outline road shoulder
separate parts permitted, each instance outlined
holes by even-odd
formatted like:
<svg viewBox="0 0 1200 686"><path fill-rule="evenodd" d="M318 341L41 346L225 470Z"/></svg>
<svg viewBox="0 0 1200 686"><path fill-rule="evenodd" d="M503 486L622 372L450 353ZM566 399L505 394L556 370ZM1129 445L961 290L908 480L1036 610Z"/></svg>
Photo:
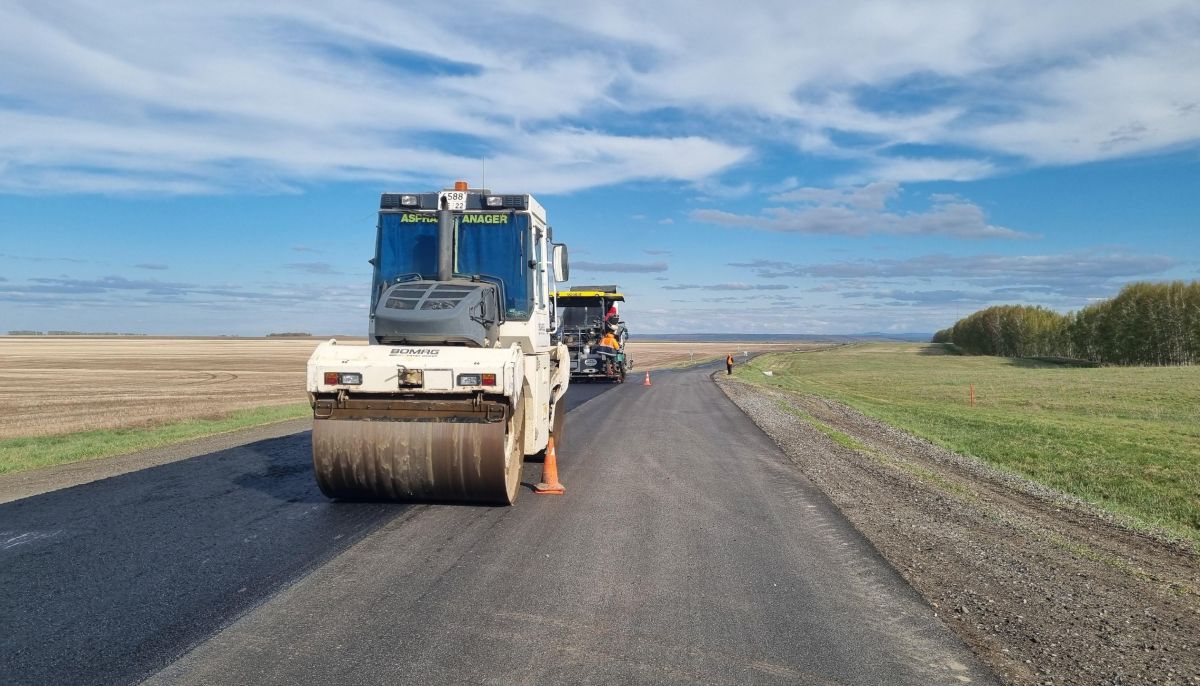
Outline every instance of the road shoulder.
<svg viewBox="0 0 1200 686"><path fill-rule="evenodd" d="M139 452L116 456L63 464L0 476L0 504L96 481L144 469L199 456L262 440L284 436L311 429L311 418L282 421L203 437Z"/></svg>
<svg viewBox="0 0 1200 686"><path fill-rule="evenodd" d="M1014 478L871 419L840 403L753 386L716 375L717 383L829 497L914 588L926 598L944 620L1006 683L1096 684L1134 682L1150 678L1161 683L1200 684L1200 563L1190 550L1128 529L1088 507L1075 506L1051 491L1013 482Z"/></svg>

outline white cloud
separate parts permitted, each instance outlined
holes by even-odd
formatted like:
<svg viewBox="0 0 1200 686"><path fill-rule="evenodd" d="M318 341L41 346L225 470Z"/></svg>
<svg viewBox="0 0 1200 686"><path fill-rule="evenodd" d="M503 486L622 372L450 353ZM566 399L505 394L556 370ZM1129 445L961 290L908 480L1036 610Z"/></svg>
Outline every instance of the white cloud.
<svg viewBox="0 0 1200 686"><path fill-rule="evenodd" d="M865 210L882 211L889 200L893 199L899 192L899 185L889 181L869 183L860 187L832 188L821 188L807 187L799 188L775 195L771 199L778 202L802 202L817 205L836 205Z"/></svg>
<svg viewBox="0 0 1200 686"><path fill-rule="evenodd" d="M519 36L491 30L476 40L464 40L459 26L432 20L443 12L404 11L370 2L347 2L334 9L315 3L256 9L235 3L131 5L5 6L0 12L0 129L11 133L0 138L0 190L15 192L51 191L202 193L234 189L279 192L311 180L444 181L479 169L479 156L487 156L489 180L499 187L535 188L540 192L560 192L636 179L701 180L743 159L747 149L698 136L619 135L558 122L609 99L605 92L620 68L607 57L585 54L541 55ZM448 143L432 144L431 135L460 137Z"/></svg>
<svg viewBox="0 0 1200 686"><path fill-rule="evenodd" d="M443 182L479 168L479 160L426 148L378 146L359 134L338 132L291 141L276 133L245 141L243 132L226 132L224 140L186 125L170 131L141 131L112 124L70 121L63 118L0 112L0 129L23 131L21 140L0 140L0 153L11 159L9 172L0 178L0 189L25 192L63 189L117 193L141 190L170 193L196 193L243 187L250 181L265 190L286 191L288 182L317 179ZM565 130L540 135L524 134L510 136L513 150L488 158L487 171L492 187L535 188L546 194L636 179L670 179L697 180L734 164L745 154L743 150L698 137L646 138L607 135L583 130ZM240 172L227 168L232 161L253 157L252 166ZM397 160L408 161L398 172Z"/></svg>
<svg viewBox="0 0 1200 686"><path fill-rule="evenodd" d="M1194 142L1200 135L1200 28L1194 12L1191 20L1161 32L1154 40L1113 53L1107 52L1052 68L1030 78L1019 116L963 130L955 136L972 145L1019 154L1041 164L1066 164L1164 150L1181 143Z"/></svg>
<svg viewBox="0 0 1200 686"><path fill-rule="evenodd" d="M997 167L992 163L985 160L964 158L959 159L917 158L897 157L874 157L868 164L867 169L845 177L841 181L853 181L863 179L880 179L892 181L919 182L944 180L957 181L972 181L995 174Z"/></svg>
<svg viewBox="0 0 1200 686"><path fill-rule="evenodd" d="M1200 26L1200 7L1185 0L1139 3L945 2L918 4L889 1L823 7L793 2L760 3L731 12L690 2L661 3L649 14L630 4L610 3L591 12L544 2L537 8L567 24L586 27L647 55L645 66L631 74L631 107L687 107L702 111L751 114L792 129L799 148L823 154L836 150L830 130L874 138L878 149L899 143L963 143L1040 162L1081 161L1154 150L1200 139L1200 122L1188 105L1196 101L1200 80L1200 53L1195 42ZM975 178L990 171L986 162L921 160L879 164L887 179ZM877 108L858 97L863 89L887 90L917 76L949 91L924 106L901 111ZM1148 130L1128 137L1119 133L1140 125ZM710 18L719 12L722 30L714 31Z"/></svg>
<svg viewBox="0 0 1200 686"><path fill-rule="evenodd" d="M788 140L806 154L857 161L843 180L971 180L1013 164L1066 164L1166 150L1200 141L1200 7L1189 0L1079 3L935 1L916 5L898 0L824 6L783 1L745 4L733 11L719 2L663 2L647 13L643 3L621 0L588 6L539 0L444 5L427 1L398 5L377 1L246 3L223 0L202 3L64 0L55 3L9 2L0 11L0 190L195 193L250 189L285 193L311 181L437 182L474 173L485 155L492 185L557 193L638 179L687 180L702 194L729 198L747 193L746 184L725 185L712 177L754 156L755 149ZM657 119L661 107L686 114L685 131ZM928 146L921 155L900 151L902 143Z"/></svg>
<svg viewBox="0 0 1200 686"><path fill-rule="evenodd" d="M933 194L931 207L925 211L915 212L888 211L886 207L900 192L899 186L891 182L878 182L860 187L834 189L818 188L801 188L774 196L773 200L800 203L794 207L771 207L756 215L737 214L721 210L703 209L693 211L691 215L694 220L725 226L749 228L788 233L852 236L865 236L873 234L931 236L944 236L963 239L1006 239L1029 238L1028 234L988 223L982 209L978 206L955 196Z"/></svg>

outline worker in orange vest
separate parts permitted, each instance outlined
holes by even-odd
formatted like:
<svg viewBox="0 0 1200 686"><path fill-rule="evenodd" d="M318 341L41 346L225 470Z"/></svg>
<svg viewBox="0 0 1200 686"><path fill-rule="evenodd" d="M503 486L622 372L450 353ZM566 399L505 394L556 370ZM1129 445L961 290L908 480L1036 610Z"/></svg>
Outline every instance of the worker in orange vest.
<svg viewBox="0 0 1200 686"><path fill-rule="evenodd" d="M731 375L734 363L734 359L731 354L727 356L726 361L727 371L727 375Z"/></svg>

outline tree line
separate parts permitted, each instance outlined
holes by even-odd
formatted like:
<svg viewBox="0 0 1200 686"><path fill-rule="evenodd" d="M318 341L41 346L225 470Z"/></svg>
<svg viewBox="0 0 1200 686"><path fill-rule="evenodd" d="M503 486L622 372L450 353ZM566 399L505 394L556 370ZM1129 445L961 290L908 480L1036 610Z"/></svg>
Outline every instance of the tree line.
<svg viewBox="0 0 1200 686"><path fill-rule="evenodd" d="M1127 365L1183 365L1200 363L1200 281L1165 283L1133 283L1124 287L1117 296L1064 315L1040 306L1008 305L991 307L975 312L934 335L933 342L950 343L970 354L1016 357L1060 357L1082 359L1104 364Z"/></svg>

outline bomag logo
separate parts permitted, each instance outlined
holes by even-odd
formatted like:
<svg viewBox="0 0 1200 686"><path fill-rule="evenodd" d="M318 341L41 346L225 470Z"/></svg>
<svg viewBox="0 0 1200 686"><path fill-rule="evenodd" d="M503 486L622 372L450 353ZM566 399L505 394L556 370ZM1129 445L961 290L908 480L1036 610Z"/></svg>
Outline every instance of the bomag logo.
<svg viewBox="0 0 1200 686"><path fill-rule="evenodd" d="M433 348L426 349L424 348L392 348L389 354L393 356L401 355L402 356L427 357L437 356L441 350Z"/></svg>
<svg viewBox="0 0 1200 686"><path fill-rule="evenodd" d="M459 219L460 224L508 224L510 215L506 213L485 213L483 214L464 214ZM405 213L400 215L400 223L437 223L436 215L426 214Z"/></svg>

